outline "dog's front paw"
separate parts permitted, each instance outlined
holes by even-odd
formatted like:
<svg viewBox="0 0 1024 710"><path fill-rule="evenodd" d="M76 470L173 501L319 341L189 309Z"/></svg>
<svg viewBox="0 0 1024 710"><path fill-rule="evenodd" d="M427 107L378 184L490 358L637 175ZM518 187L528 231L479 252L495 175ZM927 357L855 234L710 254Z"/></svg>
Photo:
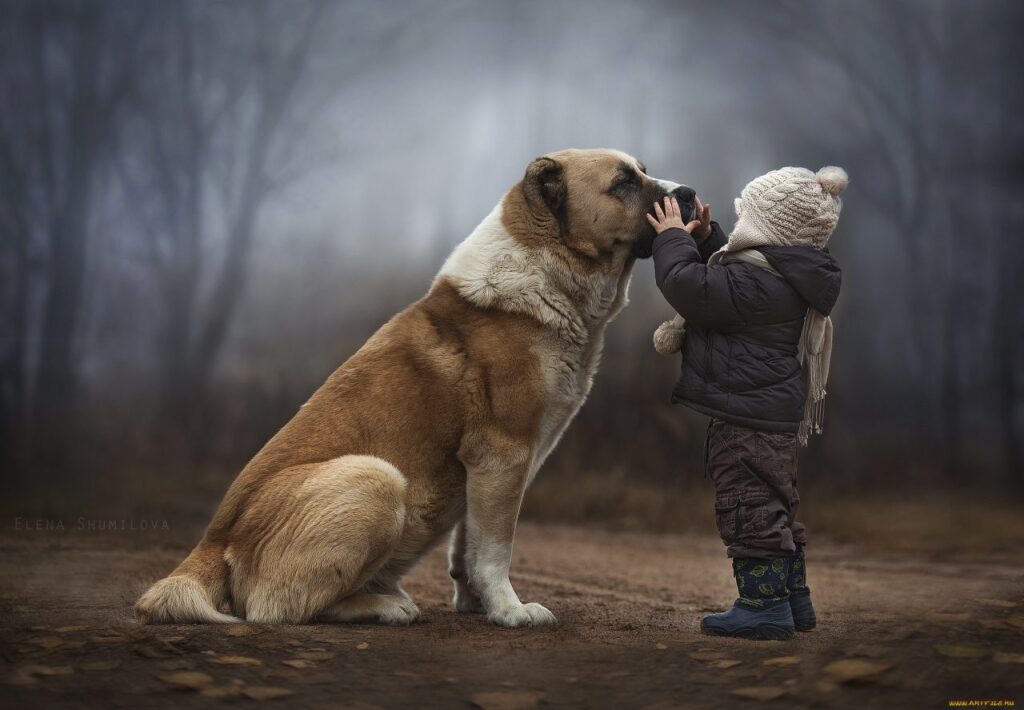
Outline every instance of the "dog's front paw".
<svg viewBox="0 0 1024 710"><path fill-rule="evenodd" d="M531 627L548 626L558 624L555 615L543 606L537 603L530 603L523 605L511 606L490 612L487 617L491 623L508 628L517 628L527 626Z"/></svg>

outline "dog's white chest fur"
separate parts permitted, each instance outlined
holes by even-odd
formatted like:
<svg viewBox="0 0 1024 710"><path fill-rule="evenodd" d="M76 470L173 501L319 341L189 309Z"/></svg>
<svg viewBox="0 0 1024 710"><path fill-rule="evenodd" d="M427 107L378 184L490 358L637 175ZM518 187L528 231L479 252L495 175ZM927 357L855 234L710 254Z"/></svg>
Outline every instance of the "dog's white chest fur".
<svg viewBox="0 0 1024 710"><path fill-rule="evenodd" d="M437 278L448 277L464 297L480 306L527 314L544 325L546 336L532 348L540 360L545 379L544 412L534 451L534 464L531 468L530 481L553 449L589 394L599 363L606 326L626 304L631 269L627 266L619 274L594 276L598 281L581 288L576 275L567 273L563 264L546 252L527 250L509 234L502 223L502 208L500 202L461 245L457 247L442 267ZM576 288L571 297L567 292L575 282Z"/></svg>

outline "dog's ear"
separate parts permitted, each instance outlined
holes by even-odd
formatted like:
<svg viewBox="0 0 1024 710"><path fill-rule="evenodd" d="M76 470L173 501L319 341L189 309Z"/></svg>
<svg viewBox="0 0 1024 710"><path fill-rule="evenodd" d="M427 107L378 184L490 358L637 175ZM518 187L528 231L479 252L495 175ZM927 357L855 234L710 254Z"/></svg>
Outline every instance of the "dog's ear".
<svg viewBox="0 0 1024 710"><path fill-rule="evenodd" d="M564 169L560 163L550 157L539 157L530 163L526 171L523 182L523 189L528 202L533 210L538 210L545 206L560 221L563 213L567 194L567 187L565 181Z"/></svg>

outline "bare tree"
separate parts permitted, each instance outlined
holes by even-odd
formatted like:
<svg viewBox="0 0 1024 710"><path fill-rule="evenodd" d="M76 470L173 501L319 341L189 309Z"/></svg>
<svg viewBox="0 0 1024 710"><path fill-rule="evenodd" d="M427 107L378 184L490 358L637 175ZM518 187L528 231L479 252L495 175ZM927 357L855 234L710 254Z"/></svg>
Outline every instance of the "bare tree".
<svg viewBox="0 0 1024 710"><path fill-rule="evenodd" d="M30 416L47 426L46 451L61 452L77 393L75 340L80 318L91 208L96 185L108 158L114 131L133 82L139 24L137 8L114 13L92 2L40 2L3 6L4 48L2 91L6 105L17 108L0 115L0 164L6 188L1 198L6 247L12 260L11 331L2 365L4 432ZM40 322L36 333L30 331L28 314L35 291L39 293ZM29 387L33 334L38 342L33 388Z"/></svg>

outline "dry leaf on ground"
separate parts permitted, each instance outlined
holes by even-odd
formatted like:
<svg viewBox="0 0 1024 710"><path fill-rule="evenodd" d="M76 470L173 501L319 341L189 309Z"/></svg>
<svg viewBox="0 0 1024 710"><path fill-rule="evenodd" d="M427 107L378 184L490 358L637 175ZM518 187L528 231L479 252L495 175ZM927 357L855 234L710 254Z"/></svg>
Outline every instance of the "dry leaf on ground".
<svg viewBox="0 0 1024 710"><path fill-rule="evenodd" d="M58 637L52 636L42 636L28 639L27 643L46 649L53 649L61 646L64 644L64 640Z"/></svg>
<svg viewBox="0 0 1024 710"><path fill-rule="evenodd" d="M976 659L987 657L990 651L978 647L953 645L936 645L935 650L942 655L953 658Z"/></svg>
<svg viewBox="0 0 1024 710"><path fill-rule="evenodd" d="M324 651L297 651L292 654L294 658L315 661L324 661L333 659L336 655L335 653Z"/></svg>
<svg viewBox="0 0 1024 710"><path fill-rule="evenodd" d="M260 627L247 624L234 624L225 627L225 635L235 637L241 637L257 635L264 633L266 629Z"/></svg>
<svg viewBox="0 0 1024 710"><path fill-rule="evenodd" d="M726 670L741 664L741 661L732 659L719 659L721 660L716 660L709 663L709 667L722 670Z"/></svg>
<svg viewBox="0 0 1024 710"><path fill-rule="evenodd" d="M876 682L881 674L892 668L893 664L859 659L842 659L826 665L823 670L832 682L843 684L868 684Z"/></svg>
<svg viewBox="0 0 1024 710"><path fill-rule="evenodd" d="M198 690L213 684L213 678L209 675L205 673L193 671L181 671L167 674L159 675L158 678L162 681L176 689L185 690Z"/></svg>
<svg viewBox="0 0 1024 710"><path fill-rule="evenodd" d="M1005 623L1018 629L1024 629L1024 614L1016 613L1006 618Z"/></svg>
<svg viewBox="0 0 1024 710"><path fill-rule="evenodd" d="M272 700L287 697L293 695L294 691L282 687L260 686L246 686L241 689L242 694L251 699L256 700Z"/></svg>
<svg viewBox="0 0 1024 710"><path fill-rule="evenodd" d="M253 657L231 655L225 656L217 656L207 659L212 663L220 665L235 666L257 666L262 665L262 661Z"/></svg>
<svg viewBox="0 0 1024 710"><path fill-rule="evenodd" d="M766 701L774 700L784 696L789 692L786 688L778 686L758 686L739 688L731 691L732 695L751 700Z"/></svg>
<svg viewBox="0 0 1024 710"><path fill-rule="evenodd" d="M17 671L21 674L33 676L44 676L67 675L72 674L75 670L70 666L57 666L35 665L27 665Z"/></svg>
<svg viewBox="0 0 1024 710"><path fill-rule="evenodd" d="M109 660L105 661L90 661L79 664L78 668L84 671L107 671L115 669L121 665L120 661L114 660Z"/></svg>
<svg viewBox="0 0 1024 710"><path fill-rule="evenodd" d="M282 664L297 669L308 669L317 667L317 663L303 659L288 659L282 661Z"/></svg>
<svg viewBox="0 0 1024 710"><path fill-rule="evenodd" d="M1014 608L1018 606L1018 603L1013 601L993 598L979 598L975 600L981 604L987 606L999 608Z"/></svg>
<svg viewBox="0 0 1024 710"><path fill-rule="evenodd" d="M228 699L235 698L242 694L242 690L240 686L234 685L229 685L225 686L206 687L199 692L201 696L219 699Z"/></svg>
<svg viewBox="0 0 1024 710"><path fill-rule="evenodd" d="M994 661L1000 663L1005 663L1024 664L1024 654L1018 653L1009 653L997 652L993 658Z"/></svg>
<svg viewBox="0 0 1024 710"><path fill-rule="evenodd" d="M365 650L369 648L369 643L367 642L361 642L355 646L356 649L361 650Z"/></svg>
<svg viewBox="0 0 1024 710"><path fill-rule="evenodd" d="M798 665L801 659L797 656L780 656L762 661L762 664L766 666L787 666Z"/></svg>
<svg viewBox="0 0 1024 710"><path fill-rule="evenodd" d="M701 661L710 661L724 659L728 655L724 652L718 651L702 651L689 654L689 657L694 660Z"/></svg>
<svg viewBox="0 0 1024 710"><path fill-rule="evenodd" d="M469 699L471 703L482 710L531 710L536 707L545 694L534 691L508 691L506 692L487 692L472 694Z"/></svg>

